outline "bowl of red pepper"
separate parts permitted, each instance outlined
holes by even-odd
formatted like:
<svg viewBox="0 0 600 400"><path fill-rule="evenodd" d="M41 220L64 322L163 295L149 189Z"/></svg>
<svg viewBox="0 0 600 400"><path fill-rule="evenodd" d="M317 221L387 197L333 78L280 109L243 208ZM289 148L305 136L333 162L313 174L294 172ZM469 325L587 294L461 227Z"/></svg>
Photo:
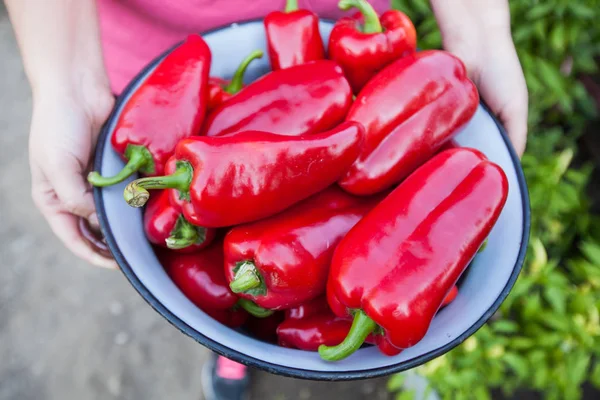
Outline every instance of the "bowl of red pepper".
<svg viewBox="0 0 600 400"><path fill-rule="evenodd" d="M405 15L392 10L379 17L363 7L364 23L359 32L357 20L326 21L305 10L295 10L292 1L289 11L272 13L264 20L240 23L187 38L149 63L122 92L98 140L94 170L90 175L102 232L124 275L145 300L171 324L206 347L230 359L277 374L313 380L345 380L371 378L410 369L442 355L474 334L497 310L517 280L527 249L530 219L528 193L520 162L502 126L481 101L460 60L442 51L415 52L415 29ZM397 42L373 57L373 36L391 34Z"/></svg>

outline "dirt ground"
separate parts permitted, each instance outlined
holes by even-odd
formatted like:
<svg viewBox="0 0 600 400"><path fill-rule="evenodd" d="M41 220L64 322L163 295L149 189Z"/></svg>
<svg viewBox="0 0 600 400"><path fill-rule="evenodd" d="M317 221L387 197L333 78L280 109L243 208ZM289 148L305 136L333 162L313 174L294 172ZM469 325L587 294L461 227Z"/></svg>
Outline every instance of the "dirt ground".
<svg viewBox="0 0 600 400"><path fill-rule="evenodd" d="M30 180L27 156L27 138L31 107L31 96L4 4L0 2L0 185L0 299L0 400L141 399L201 399L200 378L201 367L210 352L180 333L149 307L129 284L121 273L93 268L80 261L63 248L33 205L30 195ZM320 399L344 398L353 399L386 399L385 379L350 383L316 383L283 378L256 371L253 375L252 398L261 400Z"/></svg>

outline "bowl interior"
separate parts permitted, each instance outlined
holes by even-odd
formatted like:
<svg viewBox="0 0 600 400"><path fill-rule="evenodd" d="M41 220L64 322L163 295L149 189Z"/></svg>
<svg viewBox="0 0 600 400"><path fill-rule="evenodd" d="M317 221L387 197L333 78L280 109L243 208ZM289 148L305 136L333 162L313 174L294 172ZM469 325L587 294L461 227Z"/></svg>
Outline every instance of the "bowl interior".
<svg viewBox="0 0 600 400"><path fill-rule="evenodd" d="M490 234L487 249L477 256L461 283L460 292L455 301L438 313L424 339L413 347L394 357L382 356L375 347L363 348L342 362L330 363L322 361L316 353L287 349L265 343L228 328L213 320L191 303L170 280L157 260L143 232L141 210L129 207L123 199L122 194L126 183L95 191L102 228L112 251L128 279L152 306L178 328L208 347L234 360L249 364L277 373L311 379L348 379L372 377L411 368L444 353L464 340L481 326L498 307L514 283L522 264L528 233L529 216L527 193L524 180L516 157L500 127L482 105L475 116L457 138L460 145L477 148L502 167L507 174L510 189L506 205L496 225ZM262 21L251 21L207 33L204 37L213 53L212 75L230 77L241 60L253 49L266 49ZM96 156L96 168L106 175L115 174L124 164L110 146L109 139L120 111L129 96L155 66L160 58L149 65L124 92L102 134ZM248 83L268 71L268 56L251 64L247 76ZM330 22L322 21L321 26L323 38L327 39L332 26Z"/></svg>

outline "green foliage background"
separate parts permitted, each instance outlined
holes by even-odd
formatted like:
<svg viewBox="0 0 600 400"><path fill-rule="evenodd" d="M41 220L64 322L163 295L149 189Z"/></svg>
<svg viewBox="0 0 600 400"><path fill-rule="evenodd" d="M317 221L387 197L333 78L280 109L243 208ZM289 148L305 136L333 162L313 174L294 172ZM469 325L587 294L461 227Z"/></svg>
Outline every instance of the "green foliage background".
<svg viewBox="0 0 600 400"><path fill-rule="evenodd" d="M529 135L528 148L522 161L530 191L532 215L530 246L525 266L512 292L492 320L464 343L449 353L415 370L429 379L431 386L445 399L489 399L493 389L499 389L508 395L519 389L531 389L541 391L546 399L577 399L581 397L581 384L588 381L600 389L600 236L597 217L591 214L586 189L592 170L590 165L576 168L572 165L576 150L575 141L595 114L595 105L578 78L581 74L596 74L599 68L594 60L600 53L600 0L511 0L510 5L513 37L526 77L530 98ZM417 28L420 48L441 48L441 37L427 0L392 0L392 6L409 14ZM390 378L389 389L396 392L397 399L410 398L411 393L399 391L404 377L400 374Z"/></svg>

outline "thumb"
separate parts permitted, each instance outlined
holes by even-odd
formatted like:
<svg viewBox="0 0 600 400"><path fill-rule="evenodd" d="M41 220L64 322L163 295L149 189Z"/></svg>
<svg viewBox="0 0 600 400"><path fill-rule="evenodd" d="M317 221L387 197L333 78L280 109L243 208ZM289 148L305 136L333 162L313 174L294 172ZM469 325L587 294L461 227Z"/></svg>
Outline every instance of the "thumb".
<svg viewBox="0 0 600 400"><path fill-rule="evenodd" d="M59 170L60 174L53 174L48 177L53 187L60 202L61 208L65 211L89 220L90 216L94 221L96 218L94 201L91 188L84 178L84 169L80 161L72 157L67 157L61 163Z"/></svg>

